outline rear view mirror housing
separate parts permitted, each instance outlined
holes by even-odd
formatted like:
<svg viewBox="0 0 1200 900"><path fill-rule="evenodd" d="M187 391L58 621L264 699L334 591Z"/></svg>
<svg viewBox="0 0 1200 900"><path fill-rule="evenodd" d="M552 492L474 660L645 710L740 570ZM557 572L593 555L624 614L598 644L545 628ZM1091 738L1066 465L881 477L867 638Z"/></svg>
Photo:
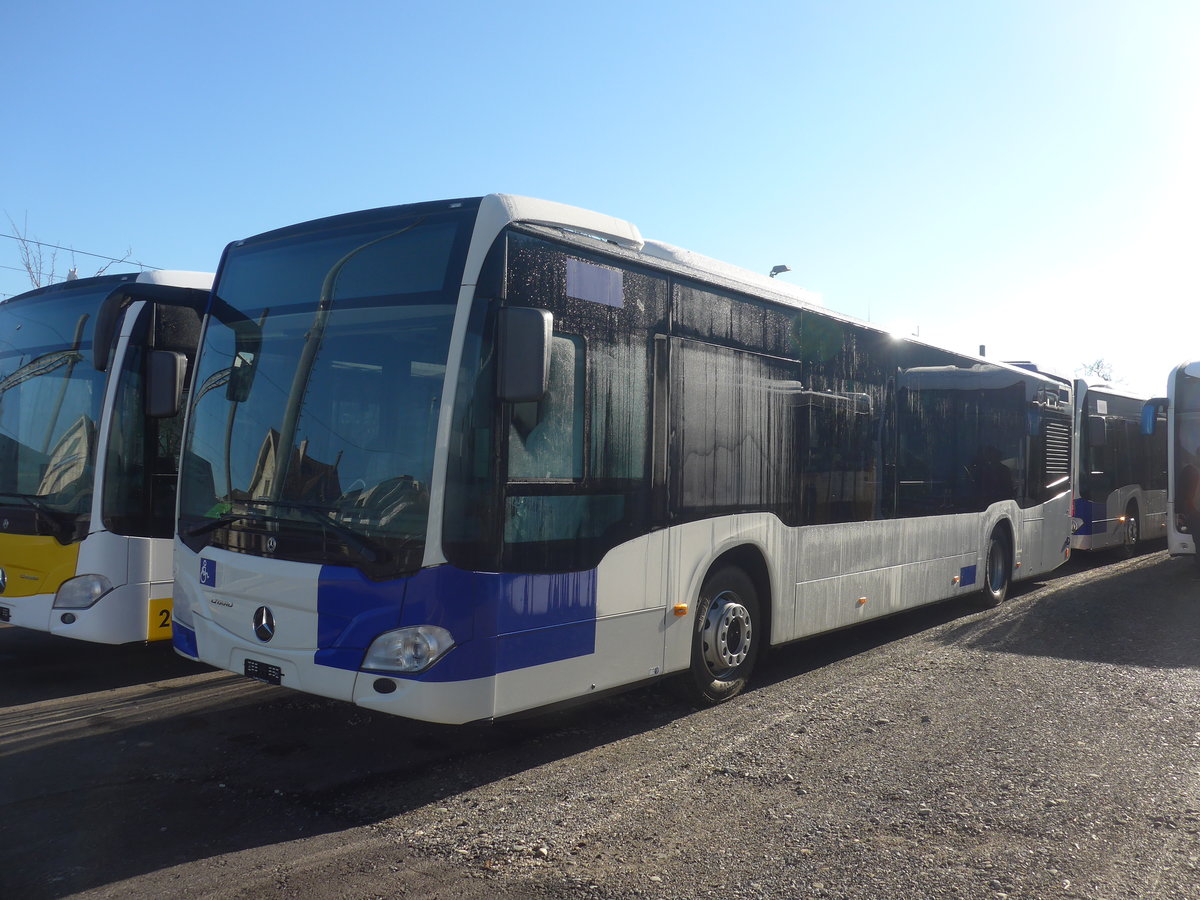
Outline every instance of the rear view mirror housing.
<svg viewBox="0 0 1200 900"><path fill-rule="evenodd" d="M548 391L553 320L553 314L546 310L523 307L508 307L500 310L498 327L499 357L496 392L502 401L514 403L540 401Z"/></svg>
<svg viewBox="0 0 1200 900"><path fill-rule="evenodd" d="M145 403L145 415L154 418L168 418L177 415L181 406L182 394L187 366L187 357L181 352L165 350L153 350L147 356Z"/></svg>
<svg viewBox="0 0 1200 900"><path fill-rule="evenodd" d="M1168 403L1167 398L1153 398L1144 403L1141 413L1141 435L1150 436L1156 434L1158 416L1165 413Z"/></svg>

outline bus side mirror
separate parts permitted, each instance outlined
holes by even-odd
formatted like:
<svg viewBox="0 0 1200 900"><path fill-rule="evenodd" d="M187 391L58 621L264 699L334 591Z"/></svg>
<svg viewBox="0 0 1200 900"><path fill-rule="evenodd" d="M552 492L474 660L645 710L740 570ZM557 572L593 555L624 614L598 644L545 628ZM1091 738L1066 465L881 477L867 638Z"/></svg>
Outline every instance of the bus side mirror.
<svg viewBox="0 0 1200 900"><path fill-rule="evenodd" d="M1150 436L1156 433L1158 416L1164 413L1167 407L1167 398L1154 398L1147 401L1143 406L1141 414L1141 435Z"/></svg>
<svg viewBox="0 0 1200 900"><path fill-rule="evenodd" d="M1106 443L1106 422L1104 416L1093 415L1088 417L1088 438L1090 447L1103 447Z"/></svg>
<svg viewBox="0 0 1200 900"><path fill-rule="evenodd" d="M553 319L552 313L546 310L520 307L509 307L499 310L499 359L497 379L497 393L502 401L516 403L542 400L548 390Z"/></svg>
<svg viewBox="0 0 1200 900"><path fill-rule="evenodd" d="M187 365L186 356L181 352L153 350L148 353L145 398L145 411L147 416L154 418L169 418L178 414L181 404L183 384Z"/></svg>

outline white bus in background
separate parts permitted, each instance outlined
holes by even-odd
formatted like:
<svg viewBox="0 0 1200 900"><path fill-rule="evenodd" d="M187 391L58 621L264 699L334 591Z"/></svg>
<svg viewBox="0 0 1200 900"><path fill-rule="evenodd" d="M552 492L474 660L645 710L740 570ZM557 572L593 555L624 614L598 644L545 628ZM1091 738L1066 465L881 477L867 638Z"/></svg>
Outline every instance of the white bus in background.
<svg viewBox="0 0 1200 900"><path fill-rule="evenodd" d="M1075 381L1076 448L1074 470L1074 513L1072 547L1081 550L1117 549L1132 555L1140 541L1164 537L1167 533L1167 439L1165 427L1144 435L1141 425L1146 400L1128 395L1107 384L1088 385L1083 379Z"/></svg>
<svg viewBox="0 0 1200 900"><path fill-rule="evenodd" d="M178 396L157 397L146 389L150 381L169 392L183 382L194 353L212 276L204 273L154 271L71 280L0 301L0 622L93 642L114 643L168 639L171 635L171 557L178 447L182 428ZM155 301L169 298L177 305L159 307Z"/></svg>
<svg viewBox="0 0 1200 900"><path fill-rule="evenodd" d="M201 340L181 458L174 645L181 654L258 679L416 719L455 723L490 719L676 674L698 702L720 702L743 689L761 649L976 591L991 605L1003 601L1012 582L1052 570L1069 555L1071 388L1043 375L903 339L820 308L795 288L643 238L627 221L555 203L505 195L368 210L310 222L235 242L225 250Z"/></svg>
<svg viewBox="0 0 1200 900"><path fill-rule="evenodd" d="M1145 404L1142 426L1143 433L1163 432L1162 419L1165 413L1168 457L1167 523L1168 551L1171 556L1191 556L1200 566L1200 556L1197 552L1197 535L1200 531L1200 362L1187 362L1173 369L1168 379L1167 397L1150 400Z"/></svg>

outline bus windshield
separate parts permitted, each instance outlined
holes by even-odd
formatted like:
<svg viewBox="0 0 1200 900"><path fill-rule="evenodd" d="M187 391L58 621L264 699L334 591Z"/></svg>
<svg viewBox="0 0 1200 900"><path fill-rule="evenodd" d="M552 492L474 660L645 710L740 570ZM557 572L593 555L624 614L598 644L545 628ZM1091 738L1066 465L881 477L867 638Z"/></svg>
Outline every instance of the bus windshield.
<svg viewBox="0 0 1200 900"><path fill-rule="evenodd" d="M180 536L194 549L205 544L300 561L353 565L378 578L418 568L425 543L436 430L468 223L462 212L380 219L248 242L230 248L214 292L229 309L258 326L254 352L245 352L234 329L211 317L199 358L192 410L181 468Z"/></svg>
<svg viewBox="0 0 1200 900"><path fill-rule="evenodd" d="M102 287L53 289L0 304L0 506L29 506L41 513L33 521L54 520L56 530L67 527L71 518L89 512L95 458L96 434L106 378L89 364L96 309L113 286L107 283Z"/></svg>

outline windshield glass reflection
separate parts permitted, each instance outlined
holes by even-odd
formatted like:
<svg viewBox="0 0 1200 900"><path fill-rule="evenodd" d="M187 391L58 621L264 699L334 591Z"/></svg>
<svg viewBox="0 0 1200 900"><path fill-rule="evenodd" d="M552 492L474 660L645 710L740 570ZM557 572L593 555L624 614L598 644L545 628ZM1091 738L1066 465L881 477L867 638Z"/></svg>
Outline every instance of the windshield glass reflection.
<svg viewBox="0 0 1200 900"><path fill-rule="evenodd" d="M69 288L13 299L0 304L0 505L32 505L46 514L84 515L90 507L96 433L106 378L89 364L96 309L113 285L109 282L102 287Z"/></svg>
<svg viewBox="0 0 1200 900"><path fill-rule="evenodd" d="M436 431L456 294L452 269L459 229L454 222L408 221L350 234L329 234L232 252L217 290L221 299L259 325L262 341L252 359L238 355L234 331L215 320L209 324L200 361L183 471L180 534L218 542L233 549L258 550L238 533L321 535L320 541L279 540L278 554L301 559L379 563L403 570L418 565L425 538ZM250 382L241 402L231 402L228 384L233 366L250 368L237 376Z"/></svg>

